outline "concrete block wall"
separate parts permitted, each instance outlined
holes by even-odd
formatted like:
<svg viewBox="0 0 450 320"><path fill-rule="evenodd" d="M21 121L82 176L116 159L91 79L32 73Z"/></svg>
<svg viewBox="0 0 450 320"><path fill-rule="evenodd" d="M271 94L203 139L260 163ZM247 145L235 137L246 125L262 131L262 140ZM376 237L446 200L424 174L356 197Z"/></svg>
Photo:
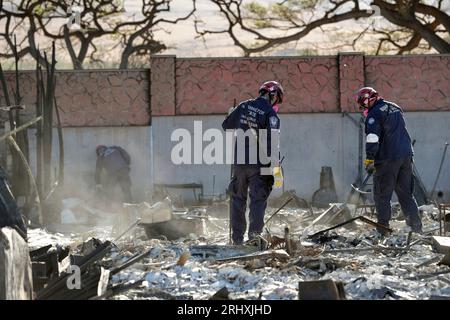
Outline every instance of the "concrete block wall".
<svg viewBox="0 0 450 320"><path fill-rule="evenodd" d="M355 92L363 85L373 86L388 100L396 101L405 111L450 111L450 55L382 56L365 56L360 53L343 53L336 56L304 57L211 58L198 58L180 59L173 56L157 56L152 58L152 70L156 70L163 80L152 84L151 93L152 116L179 115L198 115L225 114L234 101L240 102L255 96L261 83L268 80L278 80L285 88L285 101L280 109L280 113L325 113L354 112L358 111L354 101Z"/></svg>
<svg viewBox="0 0 450 320"><path fill-rule="evenodd" d="M450 110L450 55L428 55L406 56L369 56L365 57L365 78L366 84L375 87L386 99L395 101L407 111L427 111L438 110L436 111Z"/></svg>
<svg viewBox="0 0 450 320"><path fill-rule="evenodd" d="M295 189L298 195L310 198L315 190L319 188L321 166L332 166L336 185L344 196L344 187L352 183L356 176L358 155L358 128L351 122L340 114L296 114L294 115L281 115L282 132L280 141L282 154L285 158L283 165L285 172L285 190ZM215 174L215 193L224 194L230 179L230 165L224 164L209 165L205 164L181 165L174 165L170 160L172 148L178 143L170 141L171 134L175 129L182 128L189 130L194 137L194 121L202 121L203 132L210 128L216 128L222 131L221 126L224 116L194 116L158 117L153 120L154 142L154 167L155 181L164 181L168 183L203 183L206 194L211 194L213 178ZM204 142L203 147L210 143Z"/></svg>
<svg viewBox="0 0 450 320"><path fill-rule="evenodd" d="M150 97L149 93L150 83L150 74L148 70L68 70L56 72L56 84L55 95L57 103L61 110L60 114L63 127L128 126L147 126L150 121ZM19 76L20 82L20 92L23 98L23 103L26 107L25 114L30 118L35 116L36 92L36 82L35 71L21 71ZM10 97L13 101L12 93L15 88L15 76L13 72L4 72L8 84ZM4 104L3 90L0 90L0 104Z"/></svg>
<svg viewBox="0 0 450 320"><path fill-rule="evenodd" d="M153 183L203 183L205 194L211 195L214 181L214 195L224 194L230 178L230 166L226 164L210 164L174 165L171 160L171 150L178 143L171 141L171 134L176 129L183 128L189 130L193 136L194 121L202 121L203 132L211 128L220 129L224 115L211 115L209 116L168 116L154 117L152 126L136 127L112 127L64 128L65 150L65 170L67 190L74 196L86 194L93 190L94 185L95 155L95 147L99 144L123 146L131 155L132 163L133 194L140 200L149 199L147 192L151 192ZM280 141L282 153L285 158L283 165L285 172L285 190L295 190L298 195L309 200L319 187L321 166L328 166L332 167L339 200L344 201L358 172L358 129L351 120L339 113L317 114L310 114L281 115L282 132ZM412 138L416 140L415 149L415 162L419 173L427 189L431 191L443 151L445 141L450 141L450 112L408 112L405 117ZM450 201L450 156L448 154L436 189L446 191L446 199ZM31 165L35 163L35 151L34 134L30 131ZM55 172L58 161L58 142L53 140ZM353 118L358 119L359 114L350 114ZM272 195L279 195L281 191L277 189ZM204 141L203 148L210 143ZM189 198L193 193L185 193Z"/></svg>
<svg viewBox="0 0 450 320"><path fill-rule="evenodd" d="M257 94L259 86L265 81L272 80L280 81L286 92L282 112L286 113L313 112L337 112L339 107L337 68L337 57L306 57L304 58L254 58L244 59L240 58L234 59L176 59L176 114L180 115L197 114L223 114L232 106L235 98L237 102L252 98Z"/></svg>
<svg viewBox="0 0 450 320"><path fill-rule="evenodd" d="M63 128L64 141L65 177L65 188L67 196L76 197L90 197L93 193L95 189L94 173L95 173L96 158L95 149L98 144L110 145L119 145L126 149L131 158L132 195L137 199L141 200L147 199L148 191L151 190L153 176L151 172L152 159L151 150L151 127L147 126L134 126L132 127L79 127ZM35 150L36 146L35 139L35 131L29 131L30 147L30 163L34 171L36 162L35 155ZM53 143L53 156L54 172L56 177L59 156L57 133L55 128Z"/></svg>
<svg viewBox="0 0 450 320"><path fill-rule="evenodd" d="M56 96L58 104L62 109L61 115L64 127L120 126L149 125L152 116L195 115L225 114L234 101L240 102L255 96L262 82L275 79L283 85L286 95L280 113L332 113L357 111L353 98L357 89L363 85L374 86L386 99L395 101L407 111L450 111L450 55L384 56L365 56L359 53L343 53L336 56L298 57L218 58L200 58L180 59L173 56L155 56L151 58L150 70L75 70L57 71L56 76L57 85ZM36 88L34 71L20 71L21 93L29 114L34 114ZM11 98L15 85L13 72L5 72ZM0 90L0 103L4 103L3 90Z"/></svg>
<svg viewBox="0 0 450 320"><path fill-rule="evenodd" d="M294 189L298 195L309 200L319 187L321 166L328 166L332 167L339 200L344 201L358 173L358 129L352 121L338 113L328 114L299 114L281 115L281 122L282 132L280 141L282 153L285 157L283 165L285 174L285 190ZM224 193L230 178L230 166L225 164L215 165L198 164L188 165L174 165L170 160L172 148L178 143L170 140L171 133L176 129L183 128L189 130L193 136L194 121L202 121L203 127L203 132L210 128L220 129L224 116L215 115L213 116L194 116L158 117L153 119L153 127L154 147L153 151L154 175L154 180L159 182L174 183L202 183L205 188L205 193L211 194L212 190L213 176L215 176L215 193ZM431 191L443 151L445 141L450 141L450 112L408 112L405 117L412 138L416 140L415 149L415 161L419 174L427 189ZM442 171L436 189L446 192L447 200L450 200L450 154L447 159ZM350 114L353 118L358 119L359 114ZM281 191L274 191L272 195L277 195ZM204 148L210 142L203 142ZM437 130L430 130L431 126Z"/></svg>

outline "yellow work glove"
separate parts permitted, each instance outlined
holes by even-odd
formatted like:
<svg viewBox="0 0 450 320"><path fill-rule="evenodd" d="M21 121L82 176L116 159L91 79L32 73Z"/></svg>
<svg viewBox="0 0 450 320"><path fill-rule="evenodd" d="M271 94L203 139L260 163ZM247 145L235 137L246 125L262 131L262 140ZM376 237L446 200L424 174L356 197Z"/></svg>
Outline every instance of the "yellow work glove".
<svg viewBox="0 0 450 320"><path fill-rule="evenodd" d="M365 159L364 163L366 171L370 174L374 172L375 168L374 164L374 160L369 159Z"/></svg>
<svg viewBox="0 0 450 320"><path fill-rule="evenodd" d="M273 168L274 185L274 188L280 189L283 185L283 176L282 171L280 166L277 166Z"/></svg>

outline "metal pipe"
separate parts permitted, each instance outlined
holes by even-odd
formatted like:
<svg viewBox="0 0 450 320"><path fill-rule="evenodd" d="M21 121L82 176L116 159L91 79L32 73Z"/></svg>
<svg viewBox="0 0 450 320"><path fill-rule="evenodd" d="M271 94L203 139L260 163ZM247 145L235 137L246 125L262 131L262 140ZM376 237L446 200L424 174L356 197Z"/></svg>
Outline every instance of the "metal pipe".
<svg viewBox="0 0 450 320"><path fill-rule="evenodd" d="M434 194L437 183L440 176L441 170L445 159L446 153L449 144L447 141L445 144L444 150L442 155L440 164L438 172L432 189L431 194L432 199L435 199Z"/></svg>
<svg viewBox="0 0 450 320"><path fill-rule="evenodd" d="M1 136L0 137L0 141L5 139L12 135L16 134L16 133L25 129L29 127L39 121L42 120L42 116L40 116L36 118L6 133L5 133Z"/></svg>
<svg viewBox="0 0 450 320"><path fill-rule="evenodd" d="M279 208L269 217L270 218L266 220L265 224L267 224L273 217L274 216L281 210L291 201L295 198L292 197L290 198Z"/></svg>
<svg viewBox="0 0 450 320"><path fill-rule="evenodd" d="M359 121L356 120L346 112L342 114L347 117L352 121L354 125L358 127L358 177L357 179L358 183L363 180L364 169L363 168L363 147L364 141L363 143L364 129L364 118L362 115L359 120Z"/></svg>
<svg viewBox="0 0 450 320"><path fill-rule="evenodd" d="M229 197L229 245L233 244L232 237L232 200L233 196L232 195L232 191L230 190L230 186L232 189L231 183L233 179L234 173L234 151L235 145L234 140L235 140L233 135L232 150L232 163L230 166L230 182L228 187ZM233 102L233 108L236 108L236 104L237 102L236 97Z"/></svg>
<svg viewBox="0 0 450 320"><path fill-rule="evenodd" d="M40 197L36 183L30 167L24 155L20 149L20 148L16 142L12 137L11 135L7 135L8 141L18 154L23 163L24 167L25 167L28 174L31 182L35 190L38 213L39 224L42 226L43 224L43 220L41 204Z"/></svg>

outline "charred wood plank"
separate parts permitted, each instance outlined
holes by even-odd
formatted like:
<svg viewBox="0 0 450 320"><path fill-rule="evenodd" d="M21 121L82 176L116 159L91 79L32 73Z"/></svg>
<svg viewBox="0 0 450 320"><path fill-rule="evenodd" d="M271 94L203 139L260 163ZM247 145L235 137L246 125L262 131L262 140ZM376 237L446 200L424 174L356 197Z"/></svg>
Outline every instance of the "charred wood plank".
<svg viewBox="0 0 450 320"><path fill-rule="evenodd" d="M31 300L33 296L33 292L32 273L31 262L29 254L28 246L24 239L20 236L16 230L9 227L0 229L0 300Z"/></svg>
<svg viewBox="0 0 450 320"><path fill-rule="evenodd" d="M42 290L38 294L38 299L50 299L53 297L58 296L58 293L62 291L64 292L69 290L67 287L67 280L72 274L65 272L60 276L53 280ZM106 241L98 247L91 253L85 257L79 262L78 266L80 269L82 277L83 273L88 269L88 267L97 261L101 260L109 251L111 248L112 242ZM96 283L98 283L98 279L97 277Z"/></svg>

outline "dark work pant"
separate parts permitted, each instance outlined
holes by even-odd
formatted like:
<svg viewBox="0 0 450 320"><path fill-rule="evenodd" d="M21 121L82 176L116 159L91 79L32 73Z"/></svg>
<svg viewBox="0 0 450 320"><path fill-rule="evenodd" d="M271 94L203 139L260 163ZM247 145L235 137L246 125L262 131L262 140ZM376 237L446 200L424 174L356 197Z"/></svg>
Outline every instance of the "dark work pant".
<svg viewBox="0 0 450 320"><path fill-rule="evenodd" d="M247 193L250 197L249 227L248 234L250 239L257 234L261 234L264 226L264 216L267 205L267 198L269 197L274 181L272 176L261 175L260 167L248 165L235 165L233 177L230 183L229 189L231 193L231 215L232 239L234 244L242 244L245 232L247 226L245 214L247 205Z"/></svg>
<svg viewBox="0 0 450 320"><path fill-rule="evenodd" d="M105 186L109 195L113 195L115 186L119 183L122 193L122 197L121 202L132 203L131 188L130 168L124 168L114 173L109 173L107 177L105 182Z"/></svg>
<svg viewBox="0 0 450 320"><path fill-rule="evenodd" d="M410 156L403 158L385 162L375 167L374 180L374 200L378 215L378 222L388 227L391 216L391 198L394 190L396 193L402 210L405 216L406 223L411 227L413 231L420 231L422 226L419 214L417 203L413 195L414 191L414 182L412 162L412 158Z"/></svg>

